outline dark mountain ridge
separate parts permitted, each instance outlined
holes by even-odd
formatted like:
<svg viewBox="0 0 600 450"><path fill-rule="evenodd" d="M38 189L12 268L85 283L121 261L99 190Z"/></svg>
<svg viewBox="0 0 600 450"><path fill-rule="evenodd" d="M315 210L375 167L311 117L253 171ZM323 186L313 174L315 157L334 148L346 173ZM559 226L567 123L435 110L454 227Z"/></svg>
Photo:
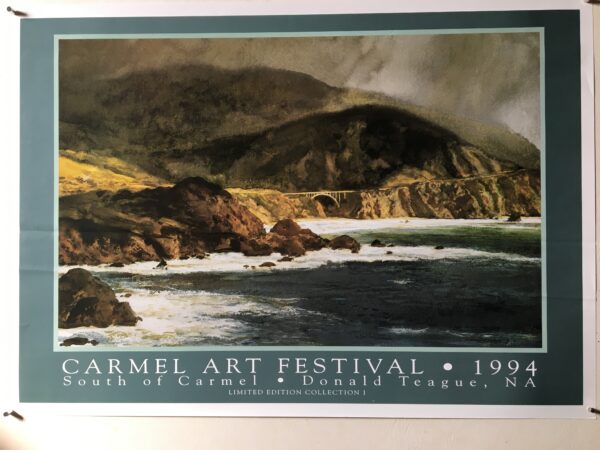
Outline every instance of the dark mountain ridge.
<svg viewBox="0 0 600 450"><path fill-rule="evenodd" d="M131 73L118 78L104 79L79 79L67 73L60 73L60 147L81 150L117 149L125 147L129 150L188 149L216 138L258 131L321 109L340 91L308 75L292 71L257 68L238 70L222 69L207 65L165 67L163 68Z"/></svg>
<svg viewBox="0 0 600 450"><path fill-rule="evenodd" d="M229 167L243 151L240 147L250 139L257 145L256 135L272 133L276 136L287 136L293 131L299 135L315 133L310 130L302 130L300 126L313 126L320 120L330 121L336 118L327 114L340 114L339 118L354 114L356 108L369 106L394 109L399 116L419 118L427 124L428 132L462 144L468 143L491 158L529 168L539 168L539 151L525 139L506 129L410 105L380 94L352 89L332 87L308 75L286 70L258 67L233 70L204 65L188 65L141 71L110 79L77 78L76 74L60 73L60 147L64 149L83 150L115 156L136 164L143 164L149 152L161 152L161 164L148 165L149 169L160 171L165 164L171 166L172 183L183 179L173 168L178 162L189 160L186 153L194 149L195 156L190 160L197 160L198 153L206 152L211 163L209 172L202 166L194 173L185 172L185 176L208 176L220 183L228 178L218 177L217 167ZM373 120L368 120L371 125L367 133L379 140L386 139L384 126L374 133ZM389 131L397 133L393 126Z"/></svg>
<svg viewBox="0 0 600 450"><path fill-rule="evenodd" d="M520 168L516 164L491 158L484 152L474 147L454 133L415 115L395 108L376 105L363 105L336 112L319 113L254 134L217 139L207 146L187 151L155 151L147 160L145 170L173 180L192 175L198 171L210 178L218 177L223 185L241 187L264 187L287 191L303 191L376 188L387 184L398 184L415 180L463 178L511 171Z"/></svg>

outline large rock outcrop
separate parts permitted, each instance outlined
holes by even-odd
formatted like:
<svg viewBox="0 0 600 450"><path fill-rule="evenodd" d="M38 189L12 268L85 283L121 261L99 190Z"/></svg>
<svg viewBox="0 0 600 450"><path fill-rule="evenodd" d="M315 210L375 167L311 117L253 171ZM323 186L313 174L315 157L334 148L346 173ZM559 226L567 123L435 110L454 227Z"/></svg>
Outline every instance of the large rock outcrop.
<svg viewBox="0 0 600 450"><path fill-rule="evenodd" d="M186 257L201 257L208 251L239 251L240 241L258 238L264 234L263 223L243 206L225 190L200 178L189 178L171 187L164 187L134 192L123 190L115 193L99 191L60 198L59 241L59 263L69 265L79 264L130 263L140 261L156 261Z"/></svg>
<svg viewBox="0 0 600 450"><path fill-rule="evenodd" d="M63 328L69 328L91 326L104 328L113 325L135 326L139 319L130 306L128 302L118 302L111 287L84 269L77 268L70 270L59 279L59 308L58 327Z"/></svg>
<svg viewBox="0 0 600 450"><path fill-rule="evenodd" d="M323 238L308 229L301 228L297 223L290 219L283 219L276 223L267 235L261 239L270 246L273 250L283 255L295 257L304 255L308 251L313 251L320 250L329 244L329 240Z"/></svg>
<svg viewBox="0 0 600 450"><path fill-rule="evenodd" d="M314 233L310 230L301 228L297 223L290 219L282 219L273 226L269 233L264 234L256 238L250 238L242 236L238 236L230 239L225 247L219 247L214 251L229 251L240 252L247 256L266 256L276 252L289 257L296 257L305 255L307 251L317 251L328 246L329 240L325 239Z"/></svg>
<svg viewBox="0 0 600 450"><path fill-rule="evenodd" d="M59 261L61 265L108 264L114 267L121 267L125 264L141 261L162 261L165 266L164 260L204 256L208 252L240 252L247 256L265 256L276 252L289 257L303 256L307 251L316 251L328 246L329 241L307 229L303 229L291 219L280 220L267 234L262 222L225 190L200 178L185 179L172 187L164 187L137 192L121 191L114 193L104 191L61 197Z"/></svg>

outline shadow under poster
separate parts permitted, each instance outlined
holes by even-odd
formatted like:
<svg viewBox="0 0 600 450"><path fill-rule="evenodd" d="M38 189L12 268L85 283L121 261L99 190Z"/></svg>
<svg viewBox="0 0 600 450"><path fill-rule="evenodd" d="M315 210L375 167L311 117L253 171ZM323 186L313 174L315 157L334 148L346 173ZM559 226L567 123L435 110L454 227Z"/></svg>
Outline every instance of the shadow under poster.
<svg viewBox="0 0 600 450"><path fill-rule="evenodd" d="M579 38L589 32L589 10L561 10L222 16L23 19L21 23L21 199L20 402L34 405L61 403L68 410L105 414L250 415L486 417L587 417L589 353L594 344L593 320L594 280L585 277L594 263L585 243L593 233L593 134L585 131L593 117L581 117L594 92L580 81L593 70Z"/></svg>

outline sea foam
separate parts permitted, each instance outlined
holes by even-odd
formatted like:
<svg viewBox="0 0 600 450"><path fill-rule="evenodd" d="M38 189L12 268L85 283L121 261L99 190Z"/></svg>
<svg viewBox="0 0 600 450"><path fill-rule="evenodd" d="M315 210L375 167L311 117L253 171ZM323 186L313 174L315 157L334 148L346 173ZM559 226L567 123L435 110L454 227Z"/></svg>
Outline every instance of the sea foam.
<svg viewBox="0 0 600 450"><path fill-rule="evenodd" d="M539 263L540 258L507 253L482 251L474 249L449 247L442 249L436 249L430 246L398 246L381 248L368 245L363 245L359 253L352 253L348 250L336 250L326 249L310 252L289 262L277 262L283 256L278 253L266 256L247 257L240 253L215 253L204 259L191 258L186 260L169 260L167 269L156 269L157 262L140 262L117 268L106 265L90 266L86 265L78 266L59 266L58 273L62 274L75 267L80 267L92 272L115 272L137 274L150 276L174 273L223 272L260 271L269 271L313 269L330 264L340 264L354 262L405 261L452 259L478 258L493 259L531 263ZM275 267L264 268L259 266L266 262L275 262Z"/></svg>

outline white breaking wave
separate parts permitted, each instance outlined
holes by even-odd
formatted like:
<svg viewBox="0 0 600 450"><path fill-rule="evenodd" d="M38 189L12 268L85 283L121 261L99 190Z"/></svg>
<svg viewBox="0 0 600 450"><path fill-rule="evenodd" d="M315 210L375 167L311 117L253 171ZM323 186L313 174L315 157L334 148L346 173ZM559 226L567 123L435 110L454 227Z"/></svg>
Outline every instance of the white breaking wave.
<svg viewBox="0 0 600 450"><path fill-rule="evenodd" d="M107 265L91 266L86 265L76 266L59 266L58 273L62 274L75 267L80 267L92 272L118 272L145 275L162 275L169 274L211 272L273 271L307 269L314 269L329 264L354 262L403 261L481 258L534 263L538 263L541 258L529 257L515 254L492 252L463 248L446 248L437 250L430 246L417 246L372 247L368 245L363 245L359 253L354 254L347 250L338 250L324 249L317 251L309 252L304 256L295 258L292 262L276 262L283 256L277 252L267 256L247 257L240 253L215 253L204 259L169 260L167 269L156 269L157 262L139 262L120 268L111 267ZM277 265L268 268L259 266L266 262L273 262Z"/></svg>
<svg viewBox="0 0 600 450"><path fill-rule="evenodd" d="M490 340L495 337L493 333L486 333L467 331L454 331L446 329L436 329L427 327L423 328L395 327L391 327L386 330L392 334L402 336L415 336L427 334L431 336L435 335L442 336L449 336L453 338L458 338L465 342L473 342L478 343L482 339ZM506 334L504 338L508 340L525 341L532 341L538 338L537 336L529 333L517 333Z"/></svg>
<svg viewBox="0 0 600 450"><path fill-rule="evenodd" d="M245 336L252 336L255 332L252 326L242 320L237 320L236 315L251 314L284 317L292 322L298 314L312 314L294 306L296 299L274 299L262 300L246 296L221 294L202 291L172 291L168 290L150 291L139 289L128 289L118 295L118 300L129 302L134 311L143 318L135 327L123 326L110 326L104 329L83 327L58 330L59 341L72 337L85 337L96 340L100 346L107 345L121 347L137 347L196 345L215 343L224 344L238 343Z"/></svg>
<svg viewBox="0 0 600 450"><path fill-rule="evenodd" d="M142 289L135 279L131 284L124 282L117 291L119 300L129 302L136 313L144 319L134 327L112 326L104 329L84 327L58 330L59 341L76 336L97 340L99 346L124 347L180 346L247 344L260 332L260 321L254 324L252 316L278 318L290 323L308 315L313 319L327 314L303 309L296 298L263 298L252 296L200 291L187 291L164 289ZM494 264L513 261L528 264L539 264L541 258L463 248L449 247L437 250L431 246L412 246L373 247L364 244L359 253L354 254L347 250L324 249L309 253L290 262L278 262L282 255L275 253L269 256L247 257L240 253L215 253L204 259L169 260L167 269L156 269L157 262L140 262L117 268L108 265L90 266L60 266L58 270L60 275L75 267L81 267L93 272L127 273L146 276L193 273L230 273L236 278L242 273L263 273L278 271L314 269L330 264L341 264L353 262L368 263L380 261L402 261L480 259L494 260ZM360 220L340 219L300 221L301 226L309 228L319 234L341 234L372 230L453 226L500 226L504 229L526 227L528 223L541 223L533 219L525 219L522 225L493 220L447 220L403 219ZM427 328L391 327L389 333L408 336L426 334ZM388 282L400 285L409 284L412 280L399 278ZM275 267L258 267L265 262L275 262Z"/></svg>
<svg viewBox="0 0 600 450"><path fill-rule="evenodd" d="M299 220L298 224L304 228L308 228L318 234L338 234L347 232L368 231L387 229L403 229L449 227L469 227L492 226L500 226L505 230L522 229L532 224L541 224L541 217L526 217L520 222L509 223L504 219L434 219L412 218L394 218L370 220L346 219L327 219ZM269 231L271 226L266 226Z"/></svg>
<svg viewBox="0 0 600 450"><path fill-rule="evenodd" d="M427 333L429 330L429 328L422 328L416 329L418 328L396 327L392 327L388 329L388 331L393 334L404 335L421 335Z"/></svg>

